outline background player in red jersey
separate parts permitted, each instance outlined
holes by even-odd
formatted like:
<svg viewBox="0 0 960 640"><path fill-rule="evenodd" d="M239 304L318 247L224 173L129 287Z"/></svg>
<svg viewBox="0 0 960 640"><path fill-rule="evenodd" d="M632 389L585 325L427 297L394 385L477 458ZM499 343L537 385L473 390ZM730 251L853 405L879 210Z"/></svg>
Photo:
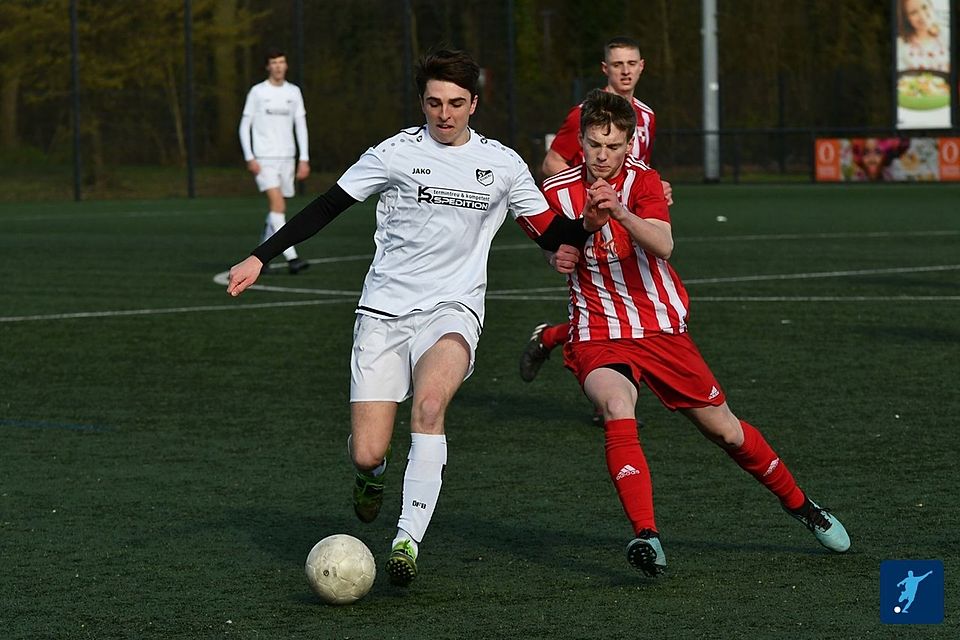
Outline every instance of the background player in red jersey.
<svg viewBox="0 0 960 640"><path fill-rule="evenodd" d="M601 69L608 81L604 90L621 96L632 106L636 114L637 123L629 150L629 156L649 164L655 136L656 121L653 109L635 97L634 93L645 65L638 40L622 36L611 39L605 46ZM580 142L580 121L581 105L577 104L570 110L551 144L542 165L543 174L548 178L570 167L580 165L584 159ZM553 349L569 340L569 324L565 322L554 324L544 322L535 327L520 359L520 375L524 381L529 382L533 380ZM672 205L672 188L668 181L661 182L668 205Z"/></svg>
<svg viewBox="0 0 960 640"><path fill-rule="evenodd" d="M576 375L587 397L603 411L607 468L636 537L627 544L627 561L648 576L662 574L666 561L655 521L650 473L638 437L635 410L639 385L642 381L668 409L681 411L706 437L724 449L735 462L775 494L789 514L802 522L827 549L844 553L851 543L843 526L829 511L818 506L800 489L787 468L757 429L731 413L724 393L687 332L688 297L681 280L667 261L674 248L669 212L657 171L628 156L636 115L627 102L612 93L596 90L582 104L580 135L585 165L568 169L545 181L543 187L547 201L556 213L574 219L587 215L610 220L585 243L582 253L569 245L559 248L553 261L558 270L567 273L571 304L571 340L564 347L564 364Z"/></svg>

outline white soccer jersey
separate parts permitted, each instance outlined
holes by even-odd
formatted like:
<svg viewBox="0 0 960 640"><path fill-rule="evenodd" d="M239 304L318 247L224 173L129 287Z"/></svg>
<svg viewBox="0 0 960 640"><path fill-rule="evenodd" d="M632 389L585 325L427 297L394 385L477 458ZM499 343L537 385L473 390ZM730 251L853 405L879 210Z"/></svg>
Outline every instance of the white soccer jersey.
<svg viewBox="0 0 960 640"><path fill-rule="evenodd" d="M299 159L305 161L309 158L305 116L306 112L301 92L297 86L286 81L281 85L274 85L268 79L253 86L249 91L243 111L240 127L240 138L245 160L249 161L255 158L290 158L295 156L299 146ZM296 127L296 142L293 134Z"/></svg>
<svg viewBox="0 0 960 640"><path fill-rule="evenodd" d="M369 149L340 178L337 185L359 202L374 194L380 193L377 209L376 252L366 277L357 312L382 317L393 317L430 309L443 302L458 302L468 307L483 325L487 259L492 240L510 210L514 218L541 214L550 209L522 159L512 150L471 130L468 143L452 147L436 142L424 127L405 130Z"/></svg>

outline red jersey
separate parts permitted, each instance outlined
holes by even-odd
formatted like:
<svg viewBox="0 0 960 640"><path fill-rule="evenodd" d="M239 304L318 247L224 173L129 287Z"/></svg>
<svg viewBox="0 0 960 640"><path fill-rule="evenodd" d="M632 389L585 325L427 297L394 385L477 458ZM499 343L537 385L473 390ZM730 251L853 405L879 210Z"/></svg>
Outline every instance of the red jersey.
<svg viewBox="0 0 960 640"><path fill-rule="evenodd" d="M581 105L577 105L571 109L552 142L550 149L556 152L567 161L568 165L573 166L583 163L582 147L579 141ZM637 115L637 125L633 141L633 147L630 153L631 156L647 164L651 164L651 155L655 133L655 115L652 109L636 98L632 98L631 103Z"/></svg>
<svg viewBox="0 0 960 640"><path fill-rule="evenodd" d="M571 338L572 342L626 338L641 338L661 333L678 334L687 331L688 295L679 277L668 262L637 246L625 228L611 218L608 223L587 241L575 271L569 275ZM670 221L669 211L663 193L659 174L644 163L628 158L619 175L609 181L627 210L640 217ZM570 168L544 181L543 188L548 204L556 214L578 219L586 201L585 165Z"/></svg>

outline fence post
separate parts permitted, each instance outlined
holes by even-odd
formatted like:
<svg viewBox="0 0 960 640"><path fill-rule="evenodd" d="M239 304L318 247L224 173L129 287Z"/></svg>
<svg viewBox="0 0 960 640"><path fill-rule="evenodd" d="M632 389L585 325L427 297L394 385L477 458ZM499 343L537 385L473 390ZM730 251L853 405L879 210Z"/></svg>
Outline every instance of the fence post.
<svg viewBox="0 0 960 640"><path fill-rule="evenodd" d="M81 183L82 170L81 155L80 114L80 90L79 57L77 0L70 0L70 36L71 58L72 106L73 150L74 194L74 200L79 202L82 198Z"/></svg>
<svg viewBox="0 0 960 640"><path fill-rule="evenodd" d="M184 29L185 51L185 112L186 116L185 131L187 146L187 189L189 198L195 198L195 165L194 130L194 79L192 41L192 11L191 0L184 0Z"/></svg>

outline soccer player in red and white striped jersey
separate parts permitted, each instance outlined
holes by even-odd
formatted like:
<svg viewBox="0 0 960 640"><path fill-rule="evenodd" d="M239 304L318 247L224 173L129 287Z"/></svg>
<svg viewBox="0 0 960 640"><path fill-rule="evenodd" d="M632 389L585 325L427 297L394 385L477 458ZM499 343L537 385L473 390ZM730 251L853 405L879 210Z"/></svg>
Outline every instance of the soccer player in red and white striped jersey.
<svg viewBox="0 0 960 640"><path fill-rule="evenodd" d="M806 497L787 468L758 430L732 413L721 388L687 332L688 296L680 279L668 261L674 247L669 213L657 171L628 156L636 116L628 103L619 96L596 89L583 103L580 128L585 163L549 178L542 187L553 212L568 218L610 219L580 250L564 245L550 258L557 270L568 274L572 336L564 348L564 364L576 375L587 397L603 412L608 470L636 536L627 546L628 562L651 577L663 572L666 562L655 519L650 474L638 437L635 409L640 382L646 385L668 409L681 411L705 436L726 451L735 462L773 493L787 512L805 524L821 544L838 553L849 549L849 537L838 519Z"/></svg>
<svg viewBox="0 0 960 640"><path fill-rule="evenodd" d="M636 132L631 141L630 156L650 164L655 135L656 120L654 110L633 95L644 68L645 62L640 52L639 41L625 37L616 37L609 41L604 47L604 59L601 63L601 70L608 80L605 90L624 97L633 107L637 116ZM583 160L579 139L580 104L571 108L554 138L542 164L542 170L545 176L552 176L569 167L581 164Z"/></svg>
<svg viewBox="0 0 960 640"><path fill-rule="evenodd" d="M578 269L570 274L572 325L571 340L575 342L595 339L641 338L658 333L681 333L685 332L688 297L682 283L666 259L648 251L635 251L630 235L622 224L608 224L589 241L583 252L591 260L578 263ZM545 181L542 188L553 209L574 220L598 194L611 192L622 195L624 206L631 211L643 211L645 220L669 223L670 218L657 172L642 162L626 157L620 167L603 167L617 170L608 183L599 177L593 190L584 186L584 175L601 169L587 165L571 168ZM602 148L602 162L609 162L613 156ZM600 142L588 137L584 144L605 146ZM620 257L633 257L625 261Z"/></svg>
<svg viewBox="0 0 960 640"><path fill-rule="evenodd" d="M639 41L623 36L611 39L605 46L601 70L609 81L604 90L620 96L627 100L635 110L637 122L628 153L634 159L650 164L656 129L656 119L653 109L635 97L634 93L646 62L641 55ZM542 172L549 178L573 166L578 166L584 162L580 142L580 124L581 104L571 109L551 144L542 165ZM527 382L532 381L553 349L567 342L570 337L568 322L554 324L544 323L537 326L521 356L520 365L521 378ZM670 183L660 179L668 205L672 205L672 188Z"/></svg>

